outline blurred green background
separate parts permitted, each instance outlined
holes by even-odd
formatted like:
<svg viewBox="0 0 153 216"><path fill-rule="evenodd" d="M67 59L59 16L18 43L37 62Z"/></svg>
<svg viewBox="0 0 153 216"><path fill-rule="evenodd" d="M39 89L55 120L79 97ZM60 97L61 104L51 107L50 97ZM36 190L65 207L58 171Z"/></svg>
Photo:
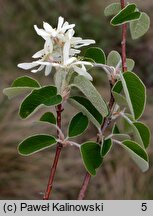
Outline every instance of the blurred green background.
<svg viewBox="0 0 153 216"><path fill-rule="evenodd" d="M96 39L96 45L101 47L107 54L114 49L121 51L121 33L120 28L114 28L109 25L109 19L104 17L103 12L106 5L114 1L90 0L19 0L14 1L8 0L0 0L0 42L1 46L0 53L0 86L1 90L0 99L0 143L1 147L0 156L0 199L41 199L47 183L50 166L52 162L55 149L50 149L27 158L19 156L16 148L18 143L27 136L33 133L45 132L49 132L54 129L45 126L41 126L31 121L38 118L40 114L36 113L34 117L22 122L17 113L21 97L10 101L2 94L2 89L9 86L17 76L28 75L32 76L37 79L43 84L49 83L52 76L45 78L43 72L34 75L29 72L18 69L16 65L21 62L30 61L33 54L42 47L43 41L34 31L33 25L36 24L40 27L43 21L45 21L56 27L58 17L62 16L71 23L76 23L76 34L84 38ZM121 149L115 146L108 157L106 158L102 167L98 172L96 177L92 178L90 186L87 195L86 199L153 199L153 147L151 143L149 150L150 160L150 170L146 173L142 174L125 152ZM142 120L149 125L153 132L153 98L152 94L153 86L153 2L150 0L143 1L135 0L139 8L149 14L152 23L149 31L145 36L138 40L132 41L128 31L127 53L129 57L134 59L136 63L135 71L143 80L147 86L147 92L148 96L146 109L144 114ZM52 196L52 199L76 199L84 176L85 171L81 161L79 152L74 148L67 148L63 150L56 175ZM108 95L106 76L100 71L94 71L93 74L97 87L106 99ZM63 128L66 129L71 113L77 112L73 108L67 105L63 117ZM81 143L87 139L95 137L95 129L91 126L87 133L77 141Z"/></svg>

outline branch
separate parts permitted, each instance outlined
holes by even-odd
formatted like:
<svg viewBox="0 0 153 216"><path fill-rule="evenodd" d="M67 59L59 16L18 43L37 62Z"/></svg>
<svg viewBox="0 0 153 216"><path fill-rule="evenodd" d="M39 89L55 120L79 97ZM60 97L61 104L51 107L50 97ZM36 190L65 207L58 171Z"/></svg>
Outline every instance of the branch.
<svg viewBox="0 0 153 216"><path fill-rule="evenodd" d="M122 48L122 66L123 72L127 71L126 58L126 36L127 26L128 25L124 24L122 26L122 40L121 44ZM110 115L104 118L103 125L102 123L101 130L101 131L103 135L105 131L108 126L110 125L111 121L111 112L113 108L114 102L114 98L111 91L111 95L108 106L110 111ZM87 171L86 173L80 192L78 198L78 200L83 200L85 196L87 190L91 177L91 176ZM125 0L121 0L121 8L124 8L125 6ZM113 83L110 79L110 92L114 84L114 80ZM97 135L97 140L99 144L100 140L99 139Z"/></svg>
<svg viewBox="0 0 153 216"><path fill-rule="evenodd" d="M57 144L56 151L53 164L50 171L50 174L47 186L46 191L44 195L43 200L48 200L53 186L54 177L55 177L56 170L60 155L62 148L63 147L62 144L58 143ZM58 105L56 110L57 116L57 125L60 130L61 128L61 114L63 110L62 104ZM60 134L58 129L57 132L57 136L60 137Z"/></svg>
<svg viewBox="0 0 153 216"><path fill-rule="evenodd" d="M121 44L122 48L122 68L123 72L127 71L126 58L126 38L127 28L127 24L123 24L122 27L122 40ZM121 8L123 9L125 6L125 0L121 0Z"/></svg>

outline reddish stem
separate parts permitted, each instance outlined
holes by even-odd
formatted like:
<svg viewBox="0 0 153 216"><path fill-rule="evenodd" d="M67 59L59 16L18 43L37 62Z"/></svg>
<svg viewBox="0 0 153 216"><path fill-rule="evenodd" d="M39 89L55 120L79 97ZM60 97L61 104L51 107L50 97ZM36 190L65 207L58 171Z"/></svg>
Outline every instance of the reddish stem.
<svg viewBox="0 0 153 216"><path fill-rule="evenodd" d="M46 190L44 195L43 200L48 200L51 193L52 187L53 187L53 183L56 171L56 170L58 163L60 155L62 149L62 145L59 143L57 143L56 151L53 164L50 171L50 174ZM63 110L62 105L61 103L60 105L58 105L56 110L57 114L57 125L60 129L61 127L61 114ZM57 136L59 136L59 132L57 130Z"/></svg>
<svg viewBox="0 0 153 216"><path fill-rule="evenodd" d="M126 38L127 30L127 26L128 25L124 24L122 26L122 40L121 44L122 48L122 68L123 72L127 71L126 58ZM121 8L123 9L125 6L125 0L121 0Z"/></svg>
<svg viewBox="0 0 153 216"><path fill-rule="evenodd" d="M122 48L122 66L123 72L127 71L126 58L126 38L127 26L128 25L124 24L122 26L122 40L121 44ZM78 200L83 200L85 196L87 190L91 177L91 176L87 171L86 173L80 192L78 198ZM105 118L104 119L103 123L101 127L102 134L104 134L104 132L109 125L111 120L110 121L110 116L109 116ZM111 92L111 96L110 99L109 104L108 106L110 111L112 110L114 103L114 98ZM125 6L125 0L121 0L121 8L123 9ZM114 84L114 81L112 82L110 82L110 88L111 90ZM98 141L98 136L97 139Z"/></svg>
<svg viewBox="0 0 153 216"><path fill-rule="evenodd" d="M86 174L81 188L78 198L78 200L83 200L85 196L87 189L88 186L91 178L91 176L87 171Z"/></svg>

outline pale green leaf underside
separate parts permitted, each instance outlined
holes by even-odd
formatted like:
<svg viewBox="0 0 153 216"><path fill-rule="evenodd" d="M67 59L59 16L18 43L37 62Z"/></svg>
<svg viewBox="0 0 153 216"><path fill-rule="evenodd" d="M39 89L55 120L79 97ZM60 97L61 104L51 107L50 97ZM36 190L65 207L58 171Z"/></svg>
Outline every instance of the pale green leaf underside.
<svg viewBox="0 0 153 216"><path fill-rule="evenodd" d="M72 119L69 126L68 132L68 136L71 137L75 137L82 134L87 128L88 126L88 119L85 115L84 116L82 112L78 113L72 118Z"/></svg>
<svg viewBox="0 0 153 216"><path fill-rule="evenodd" d="M132 71L134 69L135 63L133 59L127 58L126 61L127 69L128 71Z"/></svg>
<svg viewBox="0 0 153 216"><path fill-rule="evenodd" d="M100 145L96 144L98 143L92 142L87 142L82 144L80 149L81 153L81 156L83 160L84 165L88 172L92 175L96 175L96 170L102 163L102 158L100 154Z"/></svg>
<svg viewBox="0 0 153 216"><path fill-rule="evenodd" d="M130 156L135 162L138 166L143 172L147 171L149 167L148 158L147 154L144 149L137 144L137 143L130 140L125 140L127 141L122 142L122 147L126 150L127 150Z"/></svg>
<svg viewBox="0 0 153 216"><path fill-rule="evenodd" d="M126 118L120 118L119 123L120 132L123 133L129 134L132 135L134 141L138 143L140 146L144 148L144 144L139 132L137 128L134 124L133 121L133 117L129 114L125 113L127 114L125 114ZM129 119L130 121L127 120Z"/></svg>
<svg viewBox="0 0 153 216"><path fill-rule="evenodd" d="M112 140L113 139L120 141L123 141L131 138L130 137L128 134L113 134L112 136Z"/></svg>
<svg viewBox="0 0 153 216"><path fill-rule="evenodd" d="M114 97L115 101L119 106L124 108L127 107L128 107L128 105L125 97L120 94L117 93L113 91L112 93Z"/></svg>
<svg viewBox="0 0 153 216"><path fill-rule="evenodd" d="M104 117L108 115L108 110L107 106L105 102L99 93L89 80L87 80L84 76L78 75L80 76L75 77L74 81L72 85L73 86L77 87L89 100L102 115Z"/></svg>
<svg viewBox="0 0 153 216"><path fill-rule="evenodd" d="M127 72L123 74L121 73L120 72L120 76L124 91L129 108L131 112L131 113L136 120L140 118L144 110L146 102L146 89L144 85L140 79L137 75L131 72Z"/></svg>
<svg viewBox="0 0 153 216"><path fill-rule="evenodd" d="M114 50L110 52L107 57L107 65L111 66L116 67L121 60L121 56L120 55L117 51Z"/></svg>
<svg viewBox="0 0 153 216"><path fill-rule="evenodd" d="M12 87L6 88L4 89L3 92L6 96L10 99L21 94L27 93L31 91L40 87L40 84L34 79L30 77L26 76L21 76L23 77L20 77L13 81L12 85L10 86Z"/></svg>
<svg viewBox="0 0 153 216"><path fill-rule="evenodd" d="M107 65L112 66L116 68L117 65L119 65L120 70L122 67L122 63L120 54L116 51L115 52L114 50L110 52L107 58ZM133 59L127 58L126 59L127 70L129 71L132 71L135 65L135 63Z"/></svg>
<svg viewBox="0 0 153 216"><path fill-rule="evenodd" d="M32 87L8 87L10 88L5 88L3 91L4 95L6 95L9 99L13 99L12 98L22 94L31 92L33 90L38 88Z"/></svg>
<svg viewBox="0 0 153 216"><path fill-rule="evenodd" d="M142 12L139 19L131 22L130 25L130 30L132 38L133 39L137 39L145 34L148 30L150 26L150 19L148 15L146 13Z"/></svg>
<svg viewBox="0 0 153 216"><path fill-rule="evenodd" d="M113 3L109 5L105 8L104 13L105 16L111 16L116 14L120 12L121 8L121 4L119 3Z"/></svg>
<svg viewBox="0 0 153 216"><path fill-rule="evenodd" d="M30 155L45 149L51 146L56 143L56 141L55 137L45 134L41 134L39 135L35 135L27 138L20 143L18 147L18 150L21 155L26 156Z"/></svg>

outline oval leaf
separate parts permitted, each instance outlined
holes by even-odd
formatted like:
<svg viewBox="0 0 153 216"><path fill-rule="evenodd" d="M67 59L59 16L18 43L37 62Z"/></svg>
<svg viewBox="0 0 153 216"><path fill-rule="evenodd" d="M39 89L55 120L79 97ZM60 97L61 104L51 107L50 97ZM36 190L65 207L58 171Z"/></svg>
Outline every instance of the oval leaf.
<svg viewBox="0 0 153 216"><path fill-rule="evenodd" d="M92 175L96 175L96 170L102 163L102 158L100 154L100 145L96 144L98 143L92 142L87 142L82 144L80 150L81 150L81 154L85 167L90 174Z"/></svg>
<svg viewBox="0 0 153 216"><path fill-rule="evenodd" d="M44 114L43 115L40 119L40 121L46 122L52 124L56 124L56 119L53 113L51 112L47 112Z"/></svg>
<svg viewBox="0 0 153 216"><path fill-rule="evenodd" d="M137 143L130 140L125 140L127 141L122 142L122 147L127 150L129 154L131 157L143 172L147 171L149 167L148 158L148 156L144 149L137 144Z"/></svg>
<svg viewBox="0 0 153 216"><path fill-rule="evenodd" d="M134 4L129 4L121 10L117 15L112 18L111 23L111 24L115 26L124 24L125 23L135 20L139 19L141 13L137 11L135 11L136 9L136 5Z"/></svg>
<svg viewBox="0 0 153 216"><path fill-rule="evenodd" d="M76 77L75 76L73 84L71 85L77 87L89 100L102 115L104 117L108 115L108 110L107 106L105 102L99 93L89 80L88 80L83 76L80 75Z"/></svg>
<svg viewBox="0 0 153 216"><path fill-rule="evenodd" d="M34 79L28 76L24 76L20 77L15 80L13 81L15 82L13 82L11 87L40 87L40 85L37 80Z"/></svg>
<svg viewBox="0 0 153 216"><path fill-rule="evenodd" d="M140 122L135 122L133 123L134 125L137 129L138 130L142 140L145 148L147 148L150 142L151 134L149 129L144 123Z"/></svg>
<svg viewBox="0 0 153 216"><path fill-rule="evenodd" d="M121 58L120 54L116 51L115 52L114 50L110 52L107 57L107 65L115 67L117 66L120 61L121 63Z"/></svg>
<svg viewBox="0 0 153 216"><path fill-rule="evenodd" d="M13 83L11 87L7 88L4 89L3 92L6 96L10 99L21 94L23 94L33 90L40 87L40 85L36 80L31 78L32 77L24 76L22 77L20 77L16 79Z"/></svg>
<svg viewBox="0 0 153 216"><path fill-rule="evenodd" d="M56 141L55 137L49 135L43 134L39 135L35 135L27 138L20 143L18 147L18 150L21 155L26 156L30 155L47 148L51 146L56 143Z"/></svg>
<svg viewBox="0 0 153 216"><path fill-rule="evenodd" d="M98 128L100 128L103 120L103 118L101 114L99 112L92 104L89 100L83 97L76 96L69 98L69 102L82 112L87 116L94 125Z"/></svg>
<svg viewBox="0 0 153 216"><path fill-rule="evenodd" d="M123 74L121 73L120 72L120 76L124 91L127 101L129 108L131 112L131 113L136 120L140 118L144 110L146 102L146 89L143 83L137 75L131 72L127 72Z"/></svg>
<svg viewBox="0 0 153 216"><path fill-rule="evenodd" d="M105 16L111 16L116 14L120 12L121 8L121 4L119 3L113 3L109 5L105 8L104 13Z"/></svg>
<svg viewBox="0 0 153 216"><path fill-rule="evenodd" d="M103 50L97 47L90 47L92 48L88 48L85 54L85 58L88 58L94 60L95 63L106 64L106 58L105 54Z"/></svg>
<svg viewBox="0 0 153 216"><path fill-rule="evenodd" d="M69 126L68 135L69 137L73 137L77 136L81 134L87 129L88 125L88 118L84 115L83 114L81 111L80 113L76 114L72 119Z"/></svg>
<svg viewBox="0 0 153 216"><path fill-rule="evenodd" d="M33 90L33 92L26 97L22 103L20 107L19 115L20 113L20 115L23 119L28 117L29 115L33 113L33 111L41 105L50 106L60 104L62 100L62 97L60 95L56 95L57 91L56 87L52 86L48 86L40 88L37 90Z"/></svg>
<svg viewBox="0 0 153 216"><path fill-rule="evenodd" d="M148 30L150 26L150 19L148 15L146 13L142 12L139 19L131 22L130 25L130 30L132 38L133 39L137 39L145 34Z"/></svg>

